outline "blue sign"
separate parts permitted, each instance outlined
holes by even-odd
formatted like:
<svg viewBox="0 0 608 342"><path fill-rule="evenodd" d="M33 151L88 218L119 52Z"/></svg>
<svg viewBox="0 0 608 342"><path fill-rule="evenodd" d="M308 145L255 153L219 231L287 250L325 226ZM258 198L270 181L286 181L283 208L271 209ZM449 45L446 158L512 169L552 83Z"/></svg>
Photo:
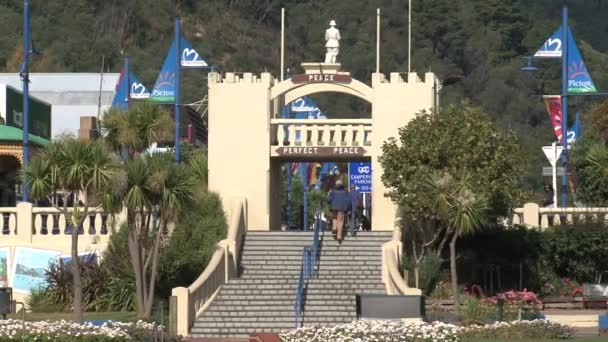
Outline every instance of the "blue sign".
<svg viewBox="0 0 608 342"><path fill-rule="evenodd" d="M349 165L349 174L350 186L355 186L357 191L364 193L371 193L372 185L372 173L371 162L350 162Z"/></svg>

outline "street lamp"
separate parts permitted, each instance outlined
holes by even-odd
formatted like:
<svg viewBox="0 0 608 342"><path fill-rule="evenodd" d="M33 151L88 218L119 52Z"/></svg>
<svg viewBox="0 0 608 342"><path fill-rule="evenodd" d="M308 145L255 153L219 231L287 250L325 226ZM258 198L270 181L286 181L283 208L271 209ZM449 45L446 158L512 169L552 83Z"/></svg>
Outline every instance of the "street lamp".
<svg viewBox="0 0 608 342"><path fill-rule="evenodd" d="M537 67L532 64L533 56L524 57L526 60L527 58L527 65L521 68L520 70L526 72L534 72L539 70Z"/></svg>

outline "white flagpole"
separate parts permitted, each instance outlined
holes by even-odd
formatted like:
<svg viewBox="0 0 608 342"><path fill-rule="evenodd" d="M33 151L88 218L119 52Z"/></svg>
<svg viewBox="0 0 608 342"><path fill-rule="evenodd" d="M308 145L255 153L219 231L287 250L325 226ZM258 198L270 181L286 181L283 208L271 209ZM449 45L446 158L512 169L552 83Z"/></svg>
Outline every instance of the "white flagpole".
<svg viewBox="0 0 608 342"><path fill-rule="evenodd" d="M283 81L284 79L284 63L285 33L285 10L283 7L281 10L281 60L280 64L281 64L280 76L280 80Z"/></svg>
<svg viewBox="0 0 608 342"><path fill-rule="evenodd" d="M411 31L411 11L412 13L411 4L411 0L409 0L408 11L408 73L412 72L411 71L411 36L412 38Z"/></svg>
<svg viewBox="0 0 608 342"><path fill-rule="evenodd" d="M376 47L376 73L380 73L380 8L377 8L377 35L376 40L377 38Z"/></svg>

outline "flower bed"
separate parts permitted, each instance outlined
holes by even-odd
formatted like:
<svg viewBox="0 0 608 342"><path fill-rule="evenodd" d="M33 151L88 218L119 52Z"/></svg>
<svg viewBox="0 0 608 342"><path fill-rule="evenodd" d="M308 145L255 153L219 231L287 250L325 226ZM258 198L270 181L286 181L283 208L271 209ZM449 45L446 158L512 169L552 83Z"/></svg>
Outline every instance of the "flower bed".
<svg viewBox="0 0 608 342"><path fill-rule="evenodd" d="M65 321L46 321L24 322L20 320L7 319L9 320L0 320L0 341L57 341L62 342L97 341L101 342L110 341L147 341L154 340L155 333L160 338L161 331L160 328L155 329L153 324L141 321L128 323L116 322L109 322L99 326L95 326L89 323L81 324ZM169 338L165 337L165 341L171 341Z"/></svg>
<svg viewBox="0 0 608 342"><path fill-rule="evenodd" d="M427 323L407 323L395 321L358 320L348 324L344 324L332 327L305 327L280 334L281 342L358 342L375 341L398 342L457 342L464 338L504 338L512 340L523 339L563 339L573 337L573 330L569 327L543 320L527 321L517 321L509 323L504 322L478 326L458 326L439 322Z"/></svg>

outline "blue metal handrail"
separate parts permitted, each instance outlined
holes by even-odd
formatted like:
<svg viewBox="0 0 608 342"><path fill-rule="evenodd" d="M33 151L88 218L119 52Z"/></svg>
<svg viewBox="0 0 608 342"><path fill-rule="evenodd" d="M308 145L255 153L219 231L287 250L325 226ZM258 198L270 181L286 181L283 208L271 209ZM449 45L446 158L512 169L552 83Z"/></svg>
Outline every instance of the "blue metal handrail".
<svg viewBox="0 0 608 342"><path fill-rule="evenodd" d="M308 280L314 276L318 276L318 269L320 257L320 251L321 247L320 243L321 221L321 205L319 204L316 215L312 246L307 246L303 248L302 255L302 260L301 267L296 294L295 308L295 324L296 328L300 327L302 322L302 314L305 303L305 292Z"/></svg>

